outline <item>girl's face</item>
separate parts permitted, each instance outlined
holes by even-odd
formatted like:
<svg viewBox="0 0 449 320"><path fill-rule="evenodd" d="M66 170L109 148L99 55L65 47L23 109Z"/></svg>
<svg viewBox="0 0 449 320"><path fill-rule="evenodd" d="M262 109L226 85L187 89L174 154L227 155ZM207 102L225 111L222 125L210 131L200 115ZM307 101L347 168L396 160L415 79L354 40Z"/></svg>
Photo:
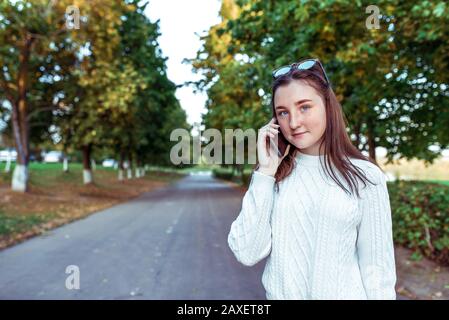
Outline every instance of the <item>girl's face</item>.
<svg viewBox="0 0 449 320"><path fill-rule="evenodd" d="M305 82L300 80L294 80L287 85L279 87L275 93L274 101L275 113L282 133L286 139L303 153L311 155L320 155L319 148L320 143L326 128L326 115L325 106L323 100L316 90ZM303 133L300 135L295 135L299 133Z"/></svg>

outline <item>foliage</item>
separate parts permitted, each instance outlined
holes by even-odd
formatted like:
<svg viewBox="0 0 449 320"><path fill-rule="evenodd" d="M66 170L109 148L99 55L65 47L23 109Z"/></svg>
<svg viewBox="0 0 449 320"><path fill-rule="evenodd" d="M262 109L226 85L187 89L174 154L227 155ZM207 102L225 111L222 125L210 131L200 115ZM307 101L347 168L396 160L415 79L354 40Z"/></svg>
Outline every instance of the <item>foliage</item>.
<svg viewBox="0 0 449 320"><path fill-rule="evenodd" d="M416 252L415 256L423 255L444 264L449 265L449 186L439 184L420 181L399 181L388 184L392 211L393 227L393 233L395 242L412 249Z"/></svg>
<svg viewBox="0 0 449 320"><path fill-rule="evenodd" d="M294 1L239 0L235 1L223 1L224 8L234 7L232 18L222 12L223 21L220 25L212 27L204 39L204 45L193 64L194 68L204 73L204 78L198 87L206 90L209 95L208 112L206 120L217 128L237 124L243 127L258 128L268 120L267 106L270 100L271 71L277 67L291 63L307 57L318 57L323 62L337 96L342 104L349 123L349 132L354 144L360 149L367 151L375 160L375 148L381 146L387 149L389 161L400 156L409 159L415 157L431 162L440 154L428 149L433 144L443 149L449 146L447 130L449 126L449 115L446 111L449 96L448 75L448 25L449 9L444 1L381 1L375 2L380 11L380 29L368 29L365 24L368 15L365 11L370 1L329 0L325 1ZM234 99L232 93L245 92L248 99Z"/></svg>

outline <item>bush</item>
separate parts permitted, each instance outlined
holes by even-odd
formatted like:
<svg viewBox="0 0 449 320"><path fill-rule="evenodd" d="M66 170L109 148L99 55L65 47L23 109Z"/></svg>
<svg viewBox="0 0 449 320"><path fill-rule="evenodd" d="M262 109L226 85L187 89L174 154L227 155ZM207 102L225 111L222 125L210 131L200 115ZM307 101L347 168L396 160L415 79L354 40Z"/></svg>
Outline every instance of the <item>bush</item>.
<svg viewBox="0 0 449 320"><path fill-rule="evenodd" d="M233 181L233 175L231 171L227 169L214 169L212 170L213 176L214 176L218 178L226 180Z"/></svg>
<svg viewBox="0 0 449 320"><path fill-rule="evenodd" d="M234 171L234 175L230 169L225 169L221 168L219 169L213 169L212 172L215 177L226 180L235 182L243 185L247 187L249 186L251 175L252 172L244 171L243 177L241 177L240 173L236 171Z"/></svg>
<svg viewBox="0 0 449 320"><path fill-rule="evenodd" d="M247 187L249 187L249 183L250 183L252 172L248 173L249 172L244 172L243 176L243 180L242 183Z"/></svg>
<svg viewBox="0 0 449 320"><path fill-rule="evenodd" d="M392 213L394 242L414 250L414 256L419 256L421 254L444 265L449 265L449 186L422 181L397 181L388 183Z"/></svg>

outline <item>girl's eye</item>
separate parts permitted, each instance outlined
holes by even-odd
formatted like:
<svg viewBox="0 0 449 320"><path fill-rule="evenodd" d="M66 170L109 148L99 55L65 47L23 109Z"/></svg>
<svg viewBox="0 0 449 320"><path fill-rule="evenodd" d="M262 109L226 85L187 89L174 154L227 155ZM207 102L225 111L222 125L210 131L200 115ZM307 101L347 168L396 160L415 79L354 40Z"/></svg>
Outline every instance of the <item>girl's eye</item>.
<svg viewBox="0 0 449 320"><path fill-rule="evenodd" d="M277 114L280 116L282 116L282 113L287 111L282 111Z"/></svg>
<svg viewBox="0 0 449 320"><path fill-rule="evenodd" d="M311 107L308 105L304 105L300 107L300 109L305 111L306 110L310 109ZM278 114L278 116L283 116L282 113L284 112L288 112L286 111L280 111Z"/></svg>

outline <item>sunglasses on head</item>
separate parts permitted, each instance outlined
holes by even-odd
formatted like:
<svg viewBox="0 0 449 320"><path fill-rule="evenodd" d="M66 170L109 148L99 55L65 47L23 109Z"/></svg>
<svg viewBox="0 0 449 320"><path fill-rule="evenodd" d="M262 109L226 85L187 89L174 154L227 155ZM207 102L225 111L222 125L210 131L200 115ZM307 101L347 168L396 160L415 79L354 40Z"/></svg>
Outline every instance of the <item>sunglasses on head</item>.
<svg viewBox="0 0 449 320"><path fill-rule="evenodd" d="M324 68L321 63L318 59L307 59L300 62L291 64L292 65L283 66L273 71L272 74L273 78L275 79L290 72L292 69L303 70L307 70L311 68L316 64L318 64L323 72L326 81L329 86L330 82L324 69Z"/></svg>

